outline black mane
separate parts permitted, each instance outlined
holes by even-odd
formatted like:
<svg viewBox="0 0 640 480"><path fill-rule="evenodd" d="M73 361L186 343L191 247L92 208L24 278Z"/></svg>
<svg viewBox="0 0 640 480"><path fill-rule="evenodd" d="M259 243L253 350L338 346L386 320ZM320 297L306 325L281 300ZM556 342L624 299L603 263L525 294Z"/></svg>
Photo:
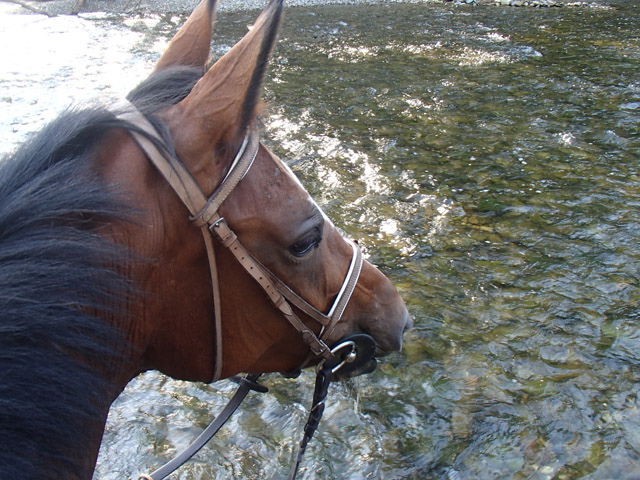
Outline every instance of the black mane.
<svg viewBox="0 0 640 480"><path fill-rule="evenodd" d="M79 461L91 430L86 424L96 421L105 392L112 387L91 365L102 365L115 359L122 351L122 340L118 331L99 320L97 313L112 313L125 303L131 288L119 274L125 257L118 247L105 240L99 233L109 222L127 220L133 213L124 196L115 193L96 172L92 150L109 129L129 126L106 108L98 107L67 111L37 134L17 151L0 162L0 479L65 478L80 471ZM190 69L180 69L152 77L132 93L129 99L148 115L184 97L201 74Z"/></svg>

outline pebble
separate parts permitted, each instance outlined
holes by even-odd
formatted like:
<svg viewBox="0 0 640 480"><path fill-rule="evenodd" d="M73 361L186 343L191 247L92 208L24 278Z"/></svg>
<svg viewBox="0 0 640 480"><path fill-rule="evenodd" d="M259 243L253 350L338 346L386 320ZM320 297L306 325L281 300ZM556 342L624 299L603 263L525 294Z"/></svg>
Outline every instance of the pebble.
<svg viewBox="0 0 640 480"><path fill-rule="evenodd" d="M524 7L536 7L540 8L545 7L560 7L564 5L555 0L495 0L495 4L503 6Z"/></svg>

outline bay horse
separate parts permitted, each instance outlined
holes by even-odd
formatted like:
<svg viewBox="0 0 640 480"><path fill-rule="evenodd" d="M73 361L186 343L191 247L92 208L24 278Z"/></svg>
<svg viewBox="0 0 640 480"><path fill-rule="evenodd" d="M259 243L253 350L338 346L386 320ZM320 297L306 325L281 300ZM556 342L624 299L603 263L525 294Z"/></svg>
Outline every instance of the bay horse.
<svg viewBox="0 0 640 480"><path fill-rule="evenodd" d="M404 331L412 325L406 307L390 281L368 262L360 260L359 247L343 238L282 161L259 142L257 131L261 87L280 21L282 0L271 0L247 34L207 70L216 0L203 0L171 41L149 78L130 93L127 105L109 108L97 106L68 110L0 163L0 479L91 479L109 407L128 382L142 372L153 368L177 379L210 382L240 373L286 372L318 363L330 342L360 331L374 337L378 355L400 349ZM204 197L204 206L182 198L180 190L187 183ZM171 162L164 173L149 160L154 149ZM206 239L201 232L219 233ZM238 175L237 162L244 165Z"/></svg>

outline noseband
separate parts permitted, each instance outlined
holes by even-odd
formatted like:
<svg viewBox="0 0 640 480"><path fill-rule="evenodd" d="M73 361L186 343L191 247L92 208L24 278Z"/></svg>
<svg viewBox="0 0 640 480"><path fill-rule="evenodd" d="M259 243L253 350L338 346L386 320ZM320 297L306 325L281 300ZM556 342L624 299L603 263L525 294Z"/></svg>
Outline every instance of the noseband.
<svg viewBox="0 0 640 480"><path fill-rule="evenodd" d="M224 218L219 213L220 206L251 168L260 147L259 137L256 129L249 129L226 175L214 192L207 198L193 177L176 155L170 154L163 139L147 118L132 106L128 106L128 112L118 116L133 126L129 132L146 155L167 181L190 212L190 220L201 229L206 248L210 270L214 305L216 349L215 371L213 381L219 380L222 374L223 356L221 321L221 301L213 238L230 251L244 269L262 288L272 303L301 335L303 340L310 347L310 352L300 368L304 368L313 356L334 360L334 354L328 346L327 341L343 314L357 283L363 263L362 254L357 244L345 239L352 248L352 257L348 271L335 301L327 314L322 313L297 294L248 252ZM293 306L321 325L320 333L316 335L296 314Z"/></svg>

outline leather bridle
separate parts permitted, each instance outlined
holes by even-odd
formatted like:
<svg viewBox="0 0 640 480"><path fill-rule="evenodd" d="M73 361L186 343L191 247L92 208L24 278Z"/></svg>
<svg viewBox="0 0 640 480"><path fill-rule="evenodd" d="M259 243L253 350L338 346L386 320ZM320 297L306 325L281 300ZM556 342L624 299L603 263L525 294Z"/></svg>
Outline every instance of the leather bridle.
<svg viewBox="0 0 640 480"><path fill-rule="evenodd" d="M133 126L128 131L146 155L167 181L190 212L190 220L201 229L207 253L210 271L214 306L216 349L214 382L222 377L223 353L221 302L217 266L213 238L229 250L248 274L253 278L267 295L271 302L300 334L311 351L300 367L304 367L314 356L333 361L334 355L326 342L343 315L357 283L363 263L362 253L356 244L346 239L353 251L348 271L335 301L327 314L321 312L301 297L257 260L242 244L219 211L220 206L249 171L258 153L260 146L259 135L255 129L250 128L244 138L241 146L225 177L211 195L207 197L188 170L175 154L171 154L164 141L150 121L130 104L126 112L117 117ZM320 333L316 334L299 318L294 307L321 325Z"/></svg>

